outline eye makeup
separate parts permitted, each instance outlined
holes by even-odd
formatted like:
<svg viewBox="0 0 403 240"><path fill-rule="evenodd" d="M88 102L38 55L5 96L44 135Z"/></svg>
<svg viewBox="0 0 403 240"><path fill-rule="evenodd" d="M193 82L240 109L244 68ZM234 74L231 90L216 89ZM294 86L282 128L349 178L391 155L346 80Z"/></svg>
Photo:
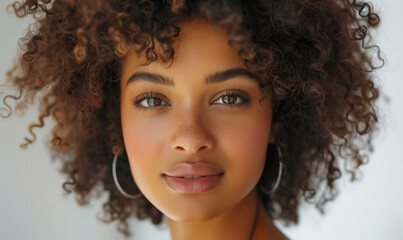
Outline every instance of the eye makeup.
<svg viewBox="0 0 403 240"><path fill-rule="evenodd" d="M165 97L158 93L146 91L135 97L133 101L133 105L137 110L146 111L155 111L163 107L170 106L167 102ZM213 103L219 101L217 100L223 99L221 104L212 104L215 105L224 105L230 108L234 108L245 107L250 104L251 98L247 92L240 89L227 89L221 92ZM141 104L144 100L148 100L143 103L149 106L148 107ZM160 105L163 102L168 104ZM241 103L237 103L239 99ZM151 98L154 101L150 101Z"/></svg>

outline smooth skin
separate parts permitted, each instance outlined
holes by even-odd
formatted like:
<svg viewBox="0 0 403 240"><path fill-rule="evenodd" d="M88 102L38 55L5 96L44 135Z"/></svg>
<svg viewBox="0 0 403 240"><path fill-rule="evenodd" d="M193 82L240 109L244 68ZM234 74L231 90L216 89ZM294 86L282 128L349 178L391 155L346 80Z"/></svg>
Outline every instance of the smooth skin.
<svg viewBox="0 0 403 240"><path fill-rule="evenodd" d="M256 215L257 195L256 186L262 174L268 143L274 141L274 131L272 132L272 111L270 99L266 97L255 79L246 76L233 78L217 83L205 84L205 78L209 75L235 68L247 69L237 51L230 47L224 29L216 27L201 19L181 25L181 31L174 45L176 53L172 67L158 60L146 66L141 65L145 62L144 55L138 57L134 50L126 57L123 65L121 83L121 117L124 142L134 180L145 197L167 217L172 240L201 240L209 239L232 240L248 240L252 232L253 221ZM214 188L204 192L188 194L175 192L166 183L162 175L170 166L183 161L203 161L214 163L225 172L219 184ZM264 210L261 201L253 236L253 240L268 239L286 239L275 226ZM128 78L139 72L158 74L171 79L175 86L168 86L151 82L141 78L127 85ZM158 95L145 98L139 95L147 91ZM239 89L239 92L222 95L229 89ZM250 100L248 104L238 94L248 96Z"/></svg>

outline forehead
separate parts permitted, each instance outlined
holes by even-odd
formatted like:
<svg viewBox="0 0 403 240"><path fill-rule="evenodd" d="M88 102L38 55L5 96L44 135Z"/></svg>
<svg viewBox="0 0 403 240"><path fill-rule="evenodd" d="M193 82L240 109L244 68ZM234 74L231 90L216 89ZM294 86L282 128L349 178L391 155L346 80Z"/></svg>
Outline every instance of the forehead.
<svg viewBox="0 0 403 240"><path fill-rule="evenodd" d="M185 61L196 58L201 61L205 60L217 62L224 62L236 63L243 62L238 53L239 52L228 45L229 39L226 33L226 29L212 25L204 20L197 20L193 22L184 24L182 27L176 43L177 55L177 62Z"/></svg>
<svg viewBox="0 0 403 240"><path fill-rule="evenodd" d="M132 74L136 71L145 71L171 73L181 73L186 75L199 74L205 75L213 72L222 71L233 67L245 68L243 60L239 55L237 50L230 47L228 43L229 39L224 28L214 26L202 19L198 19L191 22L187 22L179 25L181 30L178 37L172 42L172 46L175 51L174 59L170 67L170 62L164 64L161 60L155 61L148 65L143 65L146 61L145 54L138 55L133 51L125 60L123 68L123 76L125 72L130 71ZM156 47L155 50L160 56L164 52L159 44L156 40L155 43Z"/></svg>

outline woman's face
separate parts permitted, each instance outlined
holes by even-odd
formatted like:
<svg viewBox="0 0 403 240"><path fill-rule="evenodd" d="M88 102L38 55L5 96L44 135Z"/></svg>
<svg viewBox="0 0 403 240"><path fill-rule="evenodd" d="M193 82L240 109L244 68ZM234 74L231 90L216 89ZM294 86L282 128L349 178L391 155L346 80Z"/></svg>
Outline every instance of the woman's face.
<svg viewBox="0 0 403 240"><path fill-rule="evenodd" d="M235 206L251 192L261 176L265 162L266 151L270 136L272 113L270 101L267 97L259 103L265 97L256 79L247 71L242 59L237 52L228 45L228 38L223 29L214 27L204 21L200 20L182 26L180 34L174 45L176 51L174 61L171 67L158 61L146 66L140 66L144 59L133 53L125 59L121 84L121 116L124 141L133 177L140 190L149 201L169 218L179 221L202 221L214 218ZM174 190L167 184L164 175L173 165L184 162L207 162L213 164L224 173L219 179L218 184L210 190L190 193ZM220 79L224 81L205 83L206 79ZM145 98L143 92L153 92L153 96ZM171 84L161 84L162 78L166 82L171 80ZM211 78L214 74L219 78ZM228 89L237 89L232 92ZM239 69L231 72L225 71Z"/></svg>

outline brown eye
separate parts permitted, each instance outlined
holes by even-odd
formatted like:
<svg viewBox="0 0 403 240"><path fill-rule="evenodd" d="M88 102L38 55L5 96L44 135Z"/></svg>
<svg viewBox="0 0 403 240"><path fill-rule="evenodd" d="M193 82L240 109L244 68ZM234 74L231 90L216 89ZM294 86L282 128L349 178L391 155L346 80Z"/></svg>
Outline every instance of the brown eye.
<svg viewBox="0 0 403 240"><path fill-rule="evenodd" d="M250 98L249 94L244 91L237 89L229 89L221 93L219 98L213 103L219 102L220 99L222 103L217 103L219 105L223 105L227 106L231 108L234 107L239 107L246 106L250 103ZM139 110L145 111L150 110L156 110L161 107L170 106L165 101L161 99L162 95L152 92L146 92L141 94L133 101L133 105ZM167 104L161 104L165 102Z"/></svg>
<svg viewBox="0 0 403 240"><path fill-rule="evenodd" d="M156 97L161 95L151 92L147 92L140 94L133 102L133 104L137 109L142 110L154 110L159 107L165 106L167 105L161 105L162 102L166 102L161 99L162 98Z"/></svg>
<svg viewBox="0 0 403 240"><path fill-rule="evenodd" d="M234 107L247 105L250 101L250 98L248 94L241 90L235 89L231 89L224 91L220 96L215 102L216 102L221 99L221 105L226 105L230 107Z"/></svg>
<svg viewBox="0 0 403 240"><path fill-rule="evenodd" d="M237 100L238 100L242 99L238 96L234 95L227 95L223 97L222 98L224 103L229 104L233 104L237 102Z"/></svg>
<svg viewBox="0 0 403 240"><path fill-rule="evenodd" d="M141 101L140 103L143 102L147 103L148 106L153 107L159 106L160 103L161 105L162 100L158 98L154 98L155 97L151 98L147 98Z"/></svg>

